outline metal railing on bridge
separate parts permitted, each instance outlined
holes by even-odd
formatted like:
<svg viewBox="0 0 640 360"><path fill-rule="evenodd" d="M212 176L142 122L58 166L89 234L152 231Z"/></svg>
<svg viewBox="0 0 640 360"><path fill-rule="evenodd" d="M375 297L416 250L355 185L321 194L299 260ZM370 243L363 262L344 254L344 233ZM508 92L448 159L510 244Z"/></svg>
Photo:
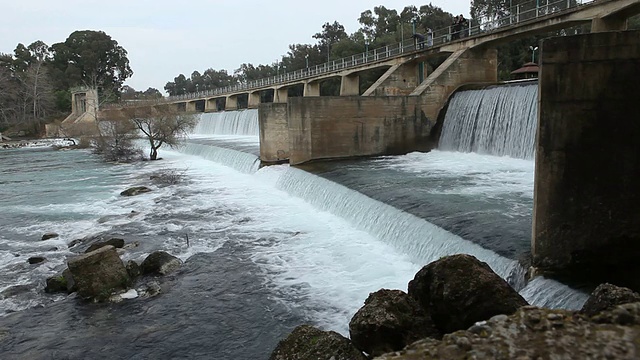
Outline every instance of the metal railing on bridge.
<svg viewBox="0 0 640 360"><path fill-rule="evenodd" d="M453 24L445 28L435 30L424 35L424 40L418 41L418 37L413 36L398 43L371 50L358 54L317 65L271 77L254 80L229 86L162 98L155 101L147 101L154 103L171 102L214 97L227 94L260 89L271 85L275 86L303 80L338 71L357 67L365 64L374 63L401 56L424 51L430 48L439 46L468 37L481 36L506 27L514 27L539 18L577 8L597 0L533 0L510 7L508 11L495 13L479 24L473 24L471 19L467 19L468 25L458 30ZM140 100L135 100L128 104L136 106L141 104ZM122 102L113 106L126 106L128 102Z"/></svg>

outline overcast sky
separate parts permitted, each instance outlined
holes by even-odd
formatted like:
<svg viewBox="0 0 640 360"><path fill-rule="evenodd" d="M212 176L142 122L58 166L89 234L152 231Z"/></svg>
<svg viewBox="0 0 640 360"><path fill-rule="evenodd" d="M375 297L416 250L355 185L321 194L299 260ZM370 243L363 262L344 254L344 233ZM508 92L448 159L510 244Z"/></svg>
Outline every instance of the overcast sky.
<svg viewBox="0 0 640 360"><path fill-rule="evenodd" d="M323 23L339 21L349 34L360 28L357 20L361 12L380 5L400 11L407 5L421 6L430 2L417 3L410 0L332 0L308 1L274 0L270 1L190 0L177 1L155 0L32 0L26 1L0 0L1 17L0 24L0 52L12 53L18 43L28 44L40 39L49 45L64 41L74 30L103 30L128 51L128 57L134 74L126 83L139 91L152 87L162 91L165 83L181 73L188 77L194 69L202 72L208 68L225 69L231 74L241 63L272 64L287 52L289 44L298 43L312 44L316 42L312 35L321 31ZM470 0L434 0L430 3L455 15L460 14L469 15Z"/></svg>

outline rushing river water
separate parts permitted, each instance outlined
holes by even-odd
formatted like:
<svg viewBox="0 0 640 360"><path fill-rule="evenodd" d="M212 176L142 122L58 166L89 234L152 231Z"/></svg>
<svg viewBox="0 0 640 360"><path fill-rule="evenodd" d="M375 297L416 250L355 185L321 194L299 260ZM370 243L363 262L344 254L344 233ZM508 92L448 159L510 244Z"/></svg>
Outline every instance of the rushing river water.
<svg viewBox="0 0 640 360"><path fill-rule="evenodd" d="M21 149L0 151L0 199L3 205L0 228L0 353L3 359L137 358L266 359L279 340L300 323L308 323L348 335L348 322L370 293L381 288L406 289L408 282L423 265L449 253L470 253L485 261L534 305L573 308L581 306L587 296L555 281L539 278L525 285L522 268L517 259L527 252L531 217L533 169L532 160L445 151L326 164L309 168L309 172L283 165L259 168L256 112L217 114L202 120L191 140L179 150L161 149L162 161L125 165L105 164L88 152ZM77 251L66 247L72 240L98 234L121 237L137 247L127 250L121 258L140 262L148 253L161 248L186 261L179 272L159 280L163 292L154 298L139 298L116 304L90 305L71 296L43 294L44 280L62 271L67 257ZM119 196L119 192L133 185L149 185L154 191L130 198ZM149 178L160 171L172 173L182 180L173 185L155 183ZM29 256L46 256L45 263L28 265ZM53 231L61 236L41 242L42 234Z"/></svg>

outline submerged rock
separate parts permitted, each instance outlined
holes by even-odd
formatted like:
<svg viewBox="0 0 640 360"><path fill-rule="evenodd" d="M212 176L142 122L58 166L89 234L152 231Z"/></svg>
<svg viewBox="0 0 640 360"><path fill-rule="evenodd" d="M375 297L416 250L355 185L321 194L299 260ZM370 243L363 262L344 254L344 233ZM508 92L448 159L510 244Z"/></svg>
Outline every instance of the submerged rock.
<svg viewBox="0 0 640 360"><path fill-rule="evenodd" d="M430 315L426 313L415 300L402 291L383 289L369 295L363 307L354 315L349 324L350 337L355 346L373 356L380 355L392 351L400 350L410 343L426 337L440 338L440 334L433 324Z"/></svg>
<svg viewBox="0 0 640 360"><path fill-rule="evenodd" d="M366 358L360 350L356 349L348 339L337 333L332 331L323 331L308 325L301 325L294 329L292 333L279 343L269 358L269 360L297 360L310 359L355 360L366 360Z"/></svg>
<svg viewBox="0 0 640 360"><path fill-rule="evenodd" d="M444 257L422 268L409 283L408 292L431 316L437 328L444 334L463 329L467 329L476 322L488 319L498 314L512 314L522 306L527 305L526 301L485 263L472 256L462 254Z"/></svg>
<svg viewBox="0 0 640 360"><path fill-rule="evenodd" d="M147 187L143 186L140 186L136 187L132 187L121 192L120 195L123 196L133 196L151 191L152 190Z"/></svg>
<svg viewBox="0 0 640 360"><path fill-rule="evenodd" d="M88 249L84 252L86 253L97 250L98 249L105 246L110 245L116 248L123 248L125 243L124 239L118 238L113 238L106 241L97 242L97 243L90 245Z"/></svg>
<svg viewBox="0 0 640 360"><path fill-rule="evenodd" d="M67 292L67 282L65 278L61 275L51 277L46 280L46 283L45 292L50 293Z"/></svg>
<svg viewBox="0 0 640 360"><path fill-rule="evenodd" d="M44 257L38 256L34 256L36 257L31 257L27 260L29 264L36 264L44 262L46 260Z"/></svg>
<svg viewBox="0 0 640 360"><path fill-rule="evenodd" d="M52 232L47 233L43 234L41 240L46 240L58 237L59 235L59 234Z"/></svg>
<svg viewBox="0 0 640 360"><path fill-rule="evenodd" d="M134 280L137 278L141 275L141 269L137 262L133 261L134 260L129 260L126 265L126 269L128 274L131 279Z"/></svg>
<svg viewBox="0 0 640 360"><path fill-rule="evenodd" d="M611 284L606 283L598 286L590 296L586 303L582 307L581 312L589 316L592 316L602 311L614 308L615 306L634 302L640 302L640 294L637 293L628 288L615 286Z"/></svg>
<svg viewBox="0 0 640 360"><path fill-rule="evenodd" d="M141 270L143 275L152 274L156 274L165 275L174 271L178 269L182 265L182 261L178 258L163 251L155 251L148 256L141 264Z"/></svg>
<svg viewBox="0 0 640 360"><path fill-rule="evenodd" d="M97 250L71 259L68 262L69 269L76 283L78 293L82 298L100 301L106 301L113 291L126 289L131 281L123 263L117 254L113 246L108 245Z"/></svg>
<svg viewBox="0 0 640 360"><path fill-rule="evenodd" d="M512 316L497 316L488 321L478 324L466 331L458 331L444 336L442 341L427 339L416 342L400 352L387 354L375 359L384 360L449 359L453 360L472 359L629 359L638 359L640 355L640 303L623 305L599 315L600 324L569 311L544 309L528 306L522 307ZM615 313L627 313L625 326L618 322L620 317Z"/></svg>
<svg viewBox="0 0 640 360"><path fill-rule="evenodd" d="M29 292L34 288L34 284L29 284L27 285L14 285L9 287L1 292L0 293L0 299L4 299L22 294Z"/></svg>

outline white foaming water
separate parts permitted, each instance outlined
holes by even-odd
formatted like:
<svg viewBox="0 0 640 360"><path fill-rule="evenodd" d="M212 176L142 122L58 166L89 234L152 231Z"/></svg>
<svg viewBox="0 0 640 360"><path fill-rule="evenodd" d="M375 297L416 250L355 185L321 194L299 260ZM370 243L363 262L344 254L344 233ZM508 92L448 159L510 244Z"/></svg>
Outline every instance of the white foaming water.
<svg viewBox="0 0 640 360"><path fill-rule="evenodd" d="M511 193L516 193L529 198L533 198L534 173L535 165L533 161L508 157L501 157L471 153L465 153L434 150L427 153L416 152L401 156L388 157L378 160L384 167L394 169L408 173L412 176L417 176L427 178L450 179L445 190L437 187L429 188L429 191L473 195L480 195L484 197L490 197L496 194Z"/></svg>
<svg viewBox="0 0 640 360"><path fill-rule="evenodd" d="M301 310L313 321L322 327L348 334L348 321L362 304L370 292L383 288L406 289L408 281L412 279L420 266L385 242L379 241L367 232L354 228L348 221L316 207L273 186L292 169L284 165L264 168L252 175L247 175L201 158L174 153L165 153L165 159L185 167L186 174L192 181L190 188L198 193L197 199L184 199L179 203L185 208L180 211L202 214L206 213L196 207L187 210L193 200L203 204L220 204L237 212L242 220L219 229L229 241L242 241L251 248L251 258L264 272L267 284L274 292L275 298L290 308ZM190 233L200 233L191 228Z"/></svg>
<svg viewBox="0 0 640 360"><path fill-rule="evenodd" d="M520 293L529 303L537 306L551 308L559 308L571 310L580 309L588 299L589 295L579 291L574 290L563 284L554 280L543 278L545 277L536 277L530 281Z"/></svg>
<svg viewBox="0 0 640 360"><path fill-rule="evenodd" d="M444 256L463 253L472 255L489 264L493 270L517 289L524 286L521 267L516 261L502 257L491 251L465 240L422 219L370 198L360 193L330 181L291 167L279 180L277 186L291 194L302 198L319 209L325 210L347 220L357 228L368 232L381 241L392 246L400 253L410 257L415 264L425 265Z"/></svg>
<svg viewBox="0 0 640 360"><path fill-rule="evenodd" d="M194 135L249 135L259 136L258 117L258 113L257 109L244 109L246 110L229 111L200 114L200 118L197 125L193 131Z"/></svg>
<svg viewBox="0 0 640 360"><path fill-rule="evenodd" d="M445 117L439 144L441 150L472 152L502 156L508 156L525 159L532 159L535 153L534 149L537 118L537 85L504 86L478 90L463 91L456 93L450 101Z"/></svg>
<svg viewBox="0 0 640 360"><path fill-rule="evenodd" d="M183 153L198 156L211 161L219 163L245 173L254 173L259 168L260 162L257 156L247 153L215 146L190 143L188 143L179 150Z"/></svg>

